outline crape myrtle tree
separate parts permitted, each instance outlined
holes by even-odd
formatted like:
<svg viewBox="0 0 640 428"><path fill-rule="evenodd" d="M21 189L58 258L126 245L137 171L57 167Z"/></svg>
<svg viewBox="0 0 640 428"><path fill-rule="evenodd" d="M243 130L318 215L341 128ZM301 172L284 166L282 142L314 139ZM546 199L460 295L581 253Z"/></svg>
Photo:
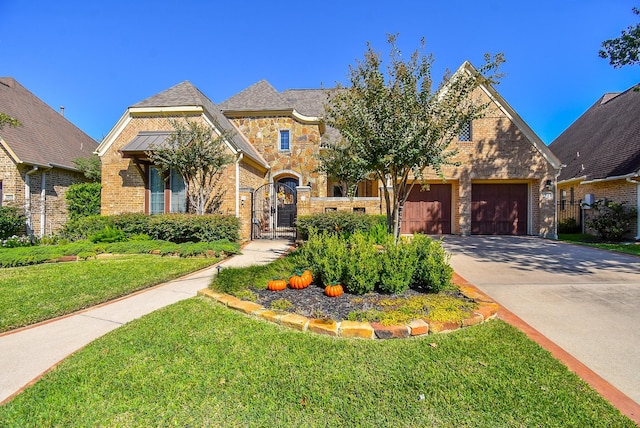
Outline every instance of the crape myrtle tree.
<svg viewBox="0 0 640 428"><path fill-rule="evenodd" d="M321 149L318 157L319 163L316 171L325 173L330 178L338 182L343 196L353 197L356 193L358 183L366 179L369 175L366 166L361 158L355 157L351 150L351 146L343 140L338 142L331 142Z"/></svg>
<svg viewBox="0 0 640 428"><path fill-rule="evenodd" d="M215 123L211 126L184 118L184 120L171 119L174 131L162 147L155 147L146 153L150 160L162 170L165 175L172 169L184 179L188 206L188 211L200 215L219 212L226 189L221 189L220 182L224 169L232 160L231 156L227 154L225 140L231 137L231 133L226 131L216 132L222 128Z"/></svg>
<svg viewBox="0 0 640 428"><path fill-rule="evenodd" d="M419 49L405 60L396 45L397 35L387 35L390 51L386 72L382 67L382 59L369 44L363 60L350 67L350 86L338 85L338 89L330 94L325 110L325 122L339 131L352 156L363 169L382 182L386 208L388 232L399 238L404 205L414 185L420 182L426 169L431 168L443 178L442 166L455 164L452 159L457 152L449 147L450 143L459 133L464 124L481 117L490 103L474 99L473 91L482 83L496 83L499 76L496 71L503 60L501 53L494 56L486 54L484 64L479 68L462 68L454 74L447 72L435 90L431 72L434 56L424 54L424 39Z"/></svg>
<svg viewBox="0 0 640 428"><path fill-rule="evenodd" d="M8 125L15 128L21 125L21 123L16 119L4 113L0 112L0 131L4 126Z"/></svg>
<svg viewBox="0 0 640 428"><path fill-rule="evenodd" d="M623 30L620 37L602 42L602 49L598 52L601 58L609 59L609 64L615 68L619 68L626 65L640 64L640 23L634 26L630 26L625 30ZM640 9L635 7L631 9L635 15L640 15Z"/></svg>

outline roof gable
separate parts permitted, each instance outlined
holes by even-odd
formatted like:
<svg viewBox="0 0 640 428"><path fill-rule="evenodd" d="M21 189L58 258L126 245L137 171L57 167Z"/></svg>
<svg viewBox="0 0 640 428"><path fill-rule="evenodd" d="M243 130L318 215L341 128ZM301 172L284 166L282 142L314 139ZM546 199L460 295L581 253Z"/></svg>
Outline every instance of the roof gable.
<svg viewBox="0 0 640 428"><path fill-rule="evenodd" d="M549 147L553 150L566 166L561 172L559 179L561 181L584 177L588 180L595 180L623 176L640 172L640 93L631 88L620 94L615 93L605 94L553 141Z"/></svg>
<svg viewBox="0 0 640 428"><path fill-rule="evenodd" d="M265 80L261 80L219 104L223 111L272 111L293 110L294 106L283 97Z"/></svg>
<svg viewBox="0 0 640 428"><path fill-rule="evenodd" d="M0 77L0 111L19 120L22 125L16 128L5 126L0 132L0 138L8 148L16 163L21 163L44 166L56 166L71 169L77 169L72 161L77 158L91 156L97 146L97 142L90 137L12 78L8 77Z"/></svg>

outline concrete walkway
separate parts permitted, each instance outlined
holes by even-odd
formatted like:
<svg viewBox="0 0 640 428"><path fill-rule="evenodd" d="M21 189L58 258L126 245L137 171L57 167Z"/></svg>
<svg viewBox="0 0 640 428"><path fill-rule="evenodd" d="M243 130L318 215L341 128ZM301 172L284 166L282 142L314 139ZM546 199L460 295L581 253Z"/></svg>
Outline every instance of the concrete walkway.
<svg viewBox="0 0 640 428"><path fill-rule="evenodd" d="M451 263L455 272L490 296L496 301L626 395L640 406L640 258L544 239L529 237L462 237L446 236L443 241L446 248L452 255Z"/></svg>
<svg viewBox="0 0 640 428"><path fill-rule="evenodd" d="M127 297L73 314L29 327L0 335L0 405L37 380L44 374L68 356L100 337L126 323L156 310L196 295L199 290L206 288L217 271L217 265L161 285L139 292ZM265 264L280 257L289 250L291 243L287 241L263 241L253 241L242 249L242 253L220 263L221 267L239 267L257 264Z"/></svg>

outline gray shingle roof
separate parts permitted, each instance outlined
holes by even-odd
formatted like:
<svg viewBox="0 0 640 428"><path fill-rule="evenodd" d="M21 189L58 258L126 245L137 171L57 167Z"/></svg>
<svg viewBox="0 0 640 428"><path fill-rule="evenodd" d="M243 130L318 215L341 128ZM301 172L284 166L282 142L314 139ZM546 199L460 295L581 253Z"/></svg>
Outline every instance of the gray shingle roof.
<svg viewBox="0 0 640 428"><path fill-rule="evenodd" d="M233 132L233 137L231 143L238 149L266 167L269 165L260 154L236 129L226 117L222 113L219 106L215 104L197 88L188 81L185 81L131 106L133 108L156 107L169 107L198 106L203 108L219 125L223 130Z"/></svg>
<svg viewBox="0 0 640 428"><path fill-rule="evenodd" d="M71 160L82 157L90 157L97 147L97 142L90 137L12 78L8 77L0 77L0 111L19 120L22 125L16 128L5 126L0 132L0 136L15 154L21 162L28 164L61 166L66 168L77 169Z"/></svg>
<svg viewBox="0 0 640 428"><path fill-rule="evenodd" d="M601 179L609 177L619 177L640 171L640 93L631 88L621 94L606 94L593 105L548 146L566 166L561 172L559 177L560 181L586 176L587 180Z"/></svg>
<svg viewBox="0 0 640 428"><path fill-rule="evenodd" d="M220 103L220 108L224 111L274 111L291 110L295 107L284 98L265 80L261 80L237 94Z"/></svg>

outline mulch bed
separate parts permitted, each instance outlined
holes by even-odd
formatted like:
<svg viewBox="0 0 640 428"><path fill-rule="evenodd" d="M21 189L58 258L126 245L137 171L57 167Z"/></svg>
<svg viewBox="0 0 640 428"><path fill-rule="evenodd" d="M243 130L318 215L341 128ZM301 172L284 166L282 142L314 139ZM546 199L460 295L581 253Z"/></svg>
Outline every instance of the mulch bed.
<svg viewBox="0 0 640 428"><path fill-rule="evenodd" d="M405 297L424 294L419 290L410 289L401 294L395 295L389 295L372 292L365 295L354 295L345 292L341 297L329 297L324 294L324 288L312 284L303 290L287 288L281 291L273 291L265 289L259 290L251 289L259 297L256 302L269 309L273 301L283 299L290 302L294 305L285 311L295 313L310 318L328 318L338 321L347 319L348 314L355 311L365 311L371 309L382 309L375 303L382 299Z"/></svg>

